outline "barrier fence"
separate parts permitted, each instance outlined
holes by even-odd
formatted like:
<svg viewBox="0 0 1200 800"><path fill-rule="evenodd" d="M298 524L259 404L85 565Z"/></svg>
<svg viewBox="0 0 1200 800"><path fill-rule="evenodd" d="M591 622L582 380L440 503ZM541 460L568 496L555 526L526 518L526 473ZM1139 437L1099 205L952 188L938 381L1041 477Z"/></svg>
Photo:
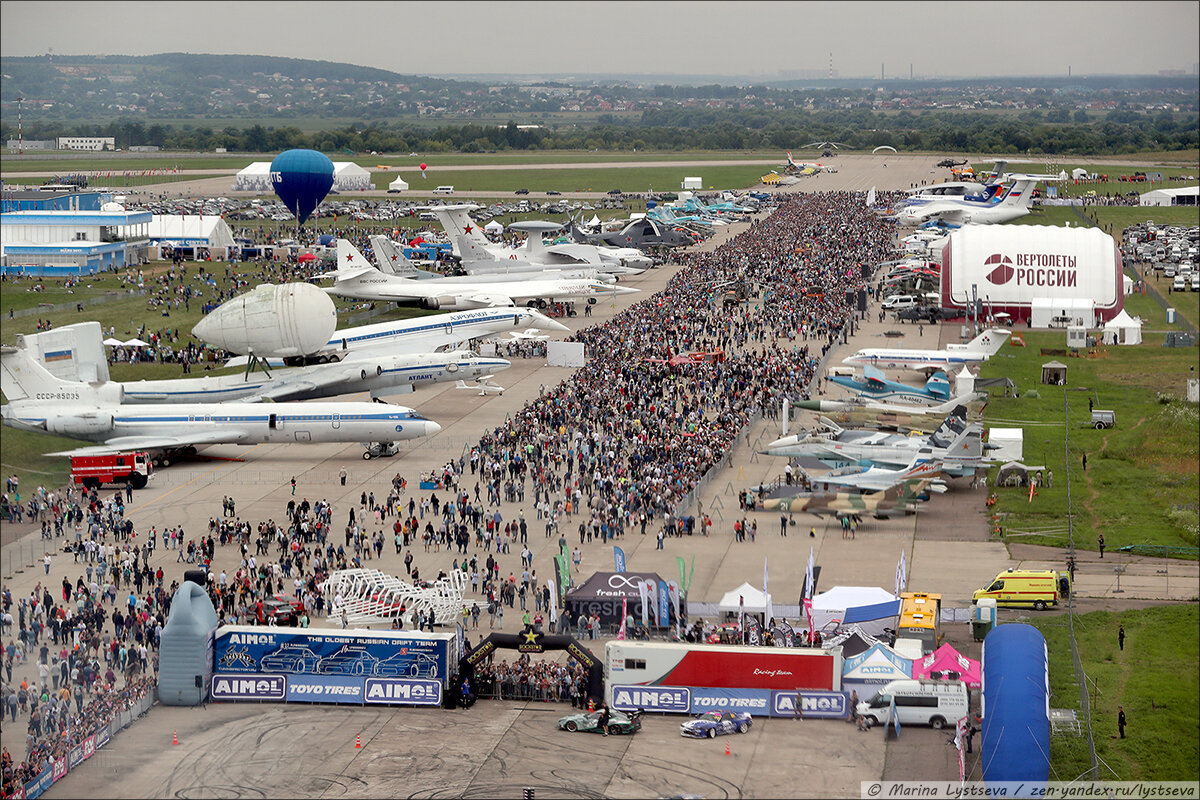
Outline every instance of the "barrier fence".
<svg viewBox="0 0 1200 800"><path fill-rule="evenodd" d="M129 297L144 296L148 293L143 289L141 290L131 290L121 293L113 293L102 296L80 299L81 300L54 304L40 304L36 307L9 311L6 318L12 319L58 312L76 310L80 304L85 307L128 299Z"/></svg>
<svg viewBox="0 0 1200 800"><path fill-rule="evenodd" d="M0 550L0 573L6 581L15 575L29 569L43 569L43 562L46 555L56 555L65 541L64 536L53 539L37 538L26 536Z"/></svg>
<svg viewBox="0 0 1200 800"><path fill-rule="evenodd" d="M92 757L118 733L146 713L156 702L155 693L142 697L132 708L120 712L108 723L99 726L86 736L81 738L65 755L48 763L38 775L13 793L12 798L16 800L26 799L31 800L40 796L55 783L65 777L71 771Z"/></svg>

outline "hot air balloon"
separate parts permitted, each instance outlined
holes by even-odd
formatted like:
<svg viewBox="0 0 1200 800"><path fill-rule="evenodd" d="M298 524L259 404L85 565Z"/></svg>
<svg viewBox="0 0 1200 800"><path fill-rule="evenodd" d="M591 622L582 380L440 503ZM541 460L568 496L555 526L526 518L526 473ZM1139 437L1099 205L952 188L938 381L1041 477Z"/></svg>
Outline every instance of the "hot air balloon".
<svg viewBox="0 0 1200 800"><path fill-rule="evenodd" d="M271 181L276 194L284 204L296 217L298 224L302 224L317 208L333 185L334 166L331 160L320 152L304 149L293 149L282 153L274 159L271 165Z"/></svg>

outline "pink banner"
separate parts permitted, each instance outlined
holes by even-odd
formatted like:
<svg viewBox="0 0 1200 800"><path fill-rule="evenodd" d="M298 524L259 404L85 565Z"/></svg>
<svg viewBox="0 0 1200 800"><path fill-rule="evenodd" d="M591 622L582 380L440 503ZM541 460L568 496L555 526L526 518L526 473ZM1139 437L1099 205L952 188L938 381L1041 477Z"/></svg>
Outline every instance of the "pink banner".
<svg viewBox="0 0 1200 800"><path fill-rule="evenodd" d="M82 747L83 759L87 759L94 755L96 748L96 736L93 734L82 741Z"/></svg>
<svg viewBox="0 0 1200 800"><path fill-rule="evenodd" d="M67 774L68 770L67 758L63 757L54 761L53 765L52 776L53 780L57 781Z"/></svg>
<svg viewBox="0 0 1200 800"><path fill-rule="evenodd" d="M617 638L623 641L626 637L627 602L626 597L622 597L622 611L621 622Z"/></svg>

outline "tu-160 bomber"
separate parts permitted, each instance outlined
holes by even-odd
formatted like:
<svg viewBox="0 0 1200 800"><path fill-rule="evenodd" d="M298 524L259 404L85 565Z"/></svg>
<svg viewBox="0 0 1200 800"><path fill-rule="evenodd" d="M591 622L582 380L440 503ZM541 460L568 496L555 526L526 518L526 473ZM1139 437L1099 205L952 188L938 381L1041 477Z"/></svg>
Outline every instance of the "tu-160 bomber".
<svg viewBox="0 0 1200 800"><path fill-rule="evenodd" d="M413 280L383 273L375 267L347 240L340 238L337 242L337 271L321 276L334 279L334 285L324 290L329 293L356 299L415 303L430 309L459 309L514 305L516 301L534 300L564 302L583 300L594 302L600 296L637 293L638 289L609 285L597 280L579 279L541 278L522 281L488 281L484 275L479 281L447 283L440 279Z"/></svg>

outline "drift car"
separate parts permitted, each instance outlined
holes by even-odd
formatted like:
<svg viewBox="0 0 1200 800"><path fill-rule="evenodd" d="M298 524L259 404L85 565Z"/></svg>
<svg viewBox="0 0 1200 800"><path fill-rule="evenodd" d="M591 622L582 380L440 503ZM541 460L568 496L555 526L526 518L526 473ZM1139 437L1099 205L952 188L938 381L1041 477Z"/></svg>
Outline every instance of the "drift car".
<svg viewBox="0 0 1200 800"><path fill-rule="evenodd" d="M685 737L698 738L713 738L718 735L722 735L734 733L746 733L753 722L750 713L729 711L708 711L696 718L681 724L681 735Z"/></svg>
<svg viewBox="0 0 1200 800"><path fill-rule="evenodd" d="M599 726L600 714L599 710L560 718L558 725L559 729L571 732L581 732L604 733L603 728ZM632 734L641 728L640 711L627 713L611 709L608 728L611 734Z"/></svg>

